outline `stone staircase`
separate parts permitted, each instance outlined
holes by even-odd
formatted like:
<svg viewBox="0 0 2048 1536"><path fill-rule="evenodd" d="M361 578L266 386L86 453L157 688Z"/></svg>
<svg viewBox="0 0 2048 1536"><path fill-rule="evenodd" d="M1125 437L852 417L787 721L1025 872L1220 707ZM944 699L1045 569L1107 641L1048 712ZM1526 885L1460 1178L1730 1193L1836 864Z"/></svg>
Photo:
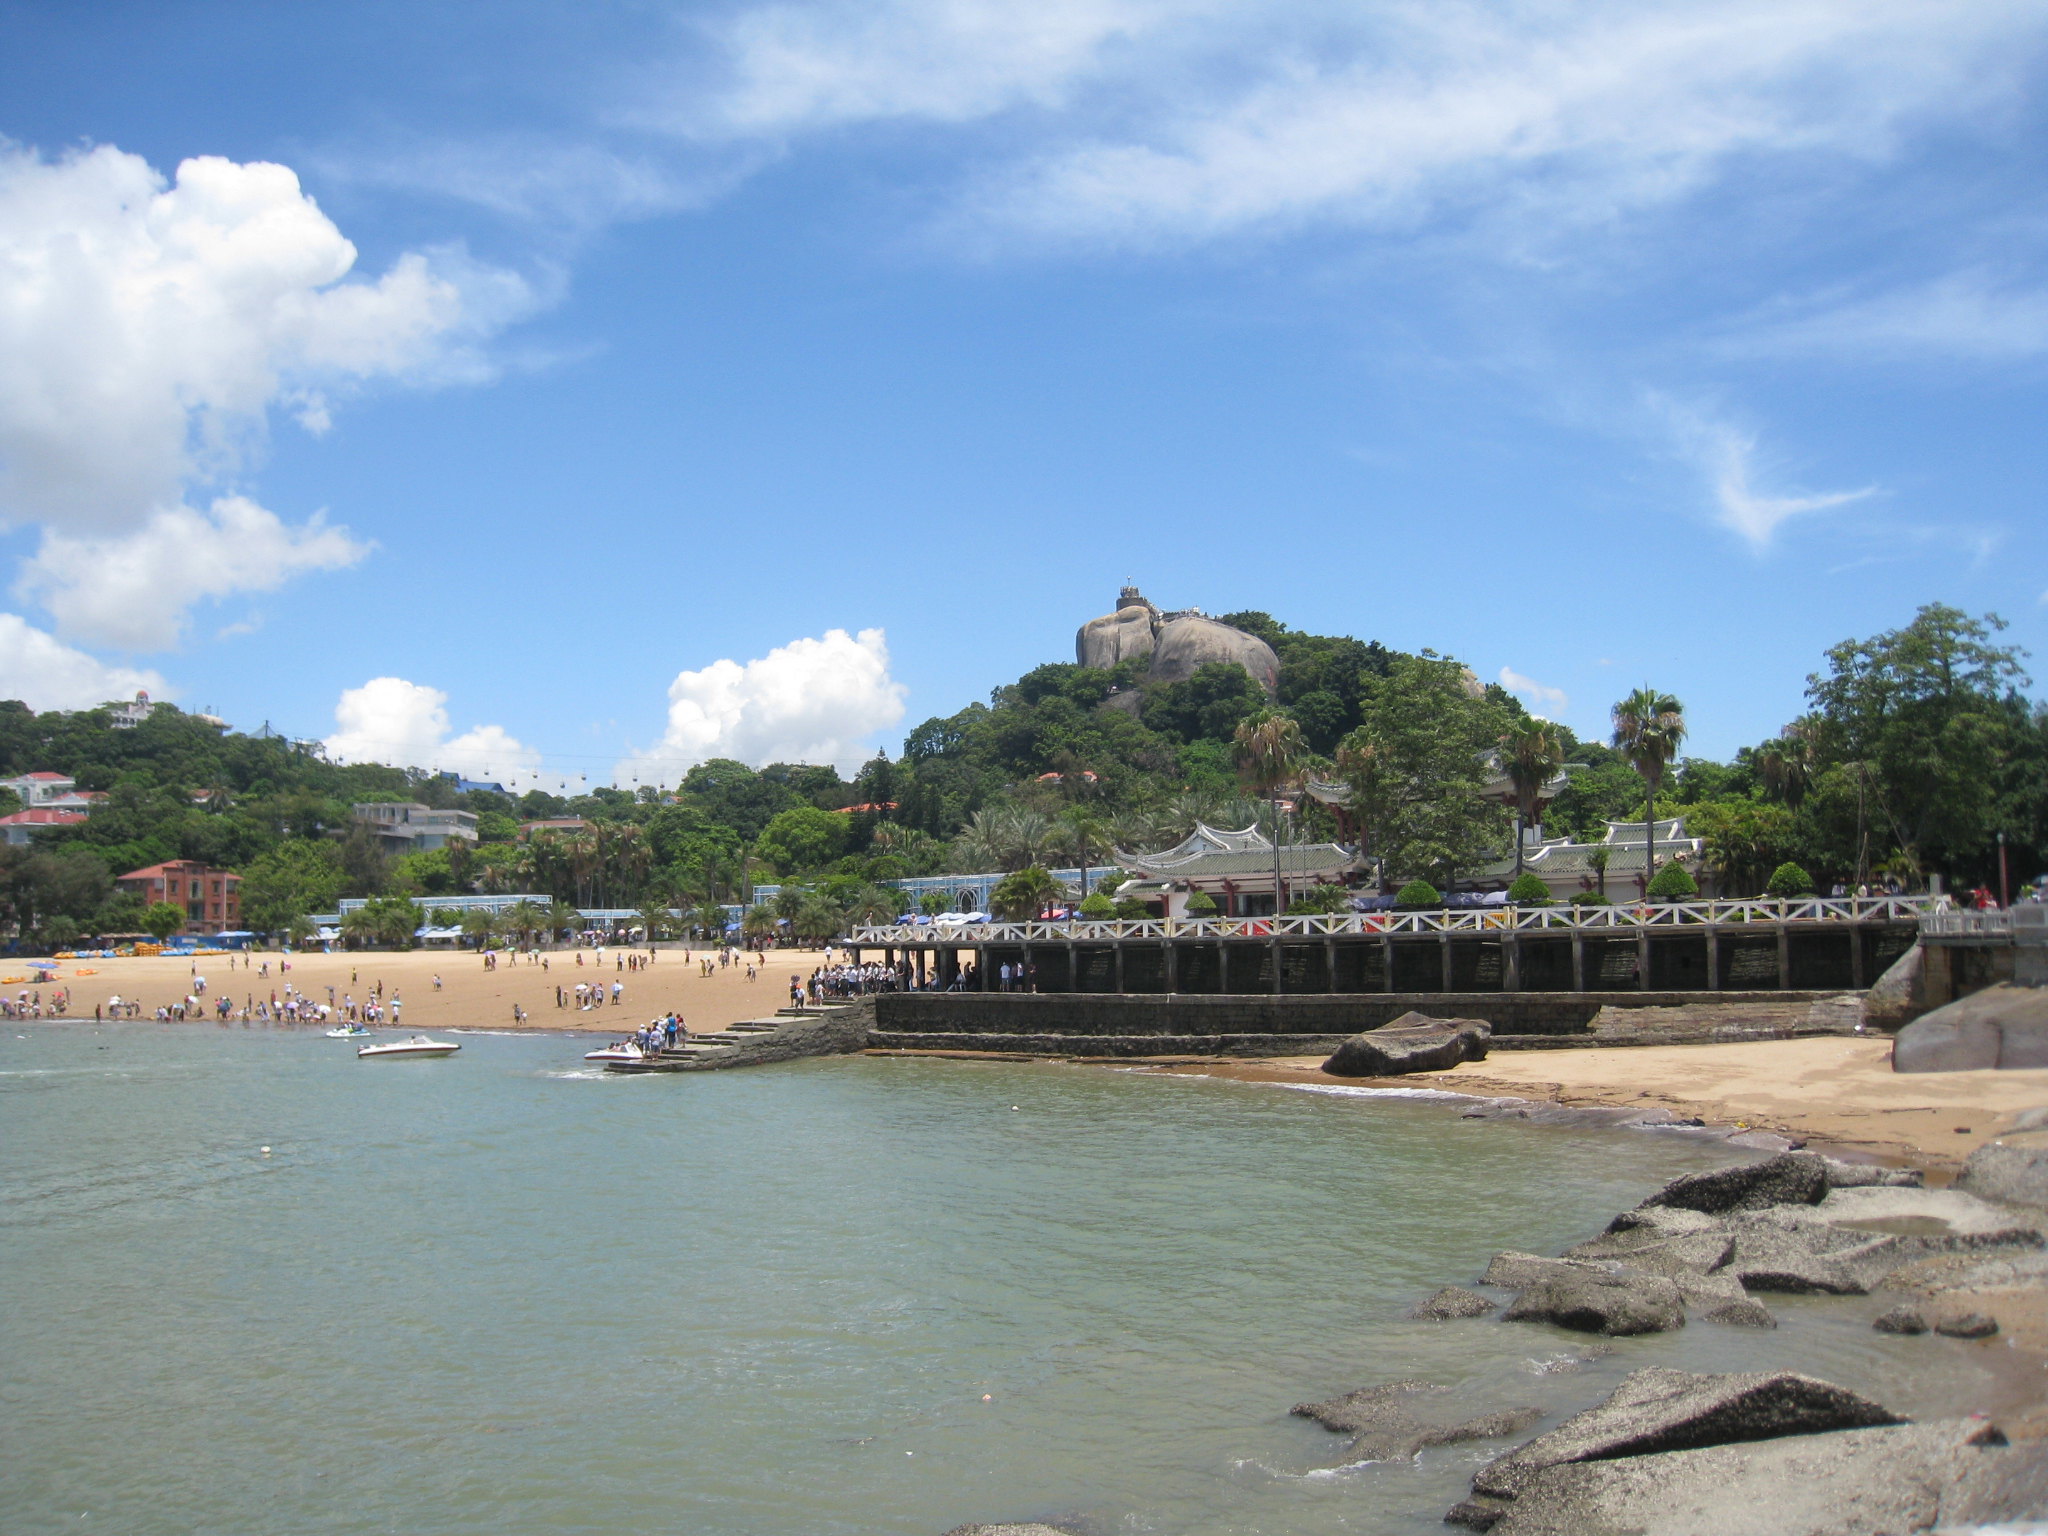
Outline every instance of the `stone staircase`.
<svg viewBox="0 0 2048 1536"><path fill-rule="evenodd" d="M735 1022L716 1032L687 1035L675 1048L663 1050L640 1061L608 1063L605 1070L626 1075L706 1070L759 1064L811 1055L843 1053L860 1049L865 1042L865 1027L872 1017L872 1001L864 999L852 1003L827 1007L785 1006L772 1016ZM819 1029L836 1022L850 1027L838 1030Z"/></svg>

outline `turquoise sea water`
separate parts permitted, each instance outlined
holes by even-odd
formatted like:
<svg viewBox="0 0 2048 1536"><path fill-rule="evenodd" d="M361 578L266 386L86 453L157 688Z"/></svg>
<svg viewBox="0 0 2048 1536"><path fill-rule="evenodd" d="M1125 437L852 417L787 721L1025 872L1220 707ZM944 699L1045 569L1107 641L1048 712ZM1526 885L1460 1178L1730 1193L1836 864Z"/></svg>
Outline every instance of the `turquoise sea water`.
<svg viewBox="0 0 2048 1536"><path fill-rule="evenodd" d="M1455 1446L1403 1464L1325 1472L1344 1442L1286 1413L1295 1401L1412 1375L1447 1386L1446 1418L1526 1401L1564 1413L1601 1399L1625 1370L1652 1362L1718 1370L1790 1364L1923 1408L1965 1409L1984 1385L1963 1347L1872 1335L1859 1305L1773 1299L1785 1326L1767 1335L1695 1325L1579 1365L1587 1340L1530 1324L1406 1322L1400 1314L1438 1284L1470 1281L1499 1247L1556 1252L1672 1176L1728 1156L1683 1135L1462 1121L1441 1103L1348 1097L1084 1068L856 1058L683 1078L607 1078L582 1068L586 1038L469 1034L451 1061L358 1062L349 1043L284 1031L43 1026L0 1034L0 1532L522 1535L673 1532L723 1536L936 1536L962 1521L1040 1518L1102 1533L1433 1532L1491 1446Z"/></svg>

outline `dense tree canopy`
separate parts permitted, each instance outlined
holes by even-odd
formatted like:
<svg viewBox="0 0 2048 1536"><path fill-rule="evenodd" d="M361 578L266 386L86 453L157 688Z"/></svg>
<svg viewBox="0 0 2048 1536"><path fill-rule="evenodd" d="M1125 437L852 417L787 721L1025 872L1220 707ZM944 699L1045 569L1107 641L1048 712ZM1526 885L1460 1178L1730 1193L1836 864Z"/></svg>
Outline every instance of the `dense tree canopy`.
<svg viewBox="0 0 2048 1536"><path fill-rule="evenodd" d="M1446 657L1397 653L1373 642L1293 631L1262 612L1226 617L1270 643L1282 663L1274 698L1237 666L1211 663L1177 684L1146 687L1139 662L1106 671L1061 662L1038 667L979 702L912 728L897 759L878 754L849 781L829 766L704 761L672 793L605 786L577 794L473 792L414 766L330 763L316 744L233 731L165 704L134 729L113 729L106 710L40 713L0 702L0 777L55 770L104 795L85 824L38 833L33 847L0 847L0 929L20 940L140 929L143 904L111 886L131 869L182 857L242 871L246 922L279 933L346 896L381 897L379 920L394 933L413 897L476 889L535 895L527 928L561 927L573 906L686 911L707 926L766 879L786 885L784 918L824 930L838 914L897 905L875 882L912 874L1107 864L1111 849L1164 846L1196 824L1271 824L1287 786L1307 774L1344 781L1353 796L1341 832L1379 861L1390 890L1410 881L1454 882L1511 847L1507 809L1479 794L1489 756L1537 781L1561 758L1570 781L1543 814L1546 834L1597 839L1606 820L1640 820L1651 792L1658 816L1684 815L1725 889L1758 890L1791 866L1820 885L1940 873L1959 885L1993 880L2001 831L2019 881L2041 870L2048 833L2048 718L1999 619L1930 604L1903 627L1831 647L1807 684L1808 713L1728 763L1676 755L1677 741L1611 745L1541 721ZM350 812L352 803L390 798L474 811L481 842L392 859ZM1240 730L1286 745L1282 763L1241 778ZM1321 803L1297 795L1291 835L1335 838L1341 829ZM521 823L575 817L582 826L525 834ZM1658 730L1656 696L1628 709Z"/></svg>

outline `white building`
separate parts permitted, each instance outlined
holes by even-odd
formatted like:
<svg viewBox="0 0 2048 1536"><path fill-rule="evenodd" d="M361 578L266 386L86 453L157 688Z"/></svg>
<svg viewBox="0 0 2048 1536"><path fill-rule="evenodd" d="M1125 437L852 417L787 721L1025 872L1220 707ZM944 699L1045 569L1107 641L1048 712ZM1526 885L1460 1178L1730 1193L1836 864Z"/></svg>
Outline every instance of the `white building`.
<svg viewBox="0 0 2048 1536"><path fill-rule="evenodd" d="M455 809L440 810L415 802L358 803L352 807L354 818L374 828L386 851L395 855L440 849L457 840L474 844L479 838L477 814Z"/></svg>
<svg viewBox="0 0 2048 1536"><path fill-rule="evenodd" d="M21 800L24 808L33 810L58 809L86 813L104 795L100 792L79 791L73 777L51 772L35 772L0 781L0 786L13 791Z"/></svg>

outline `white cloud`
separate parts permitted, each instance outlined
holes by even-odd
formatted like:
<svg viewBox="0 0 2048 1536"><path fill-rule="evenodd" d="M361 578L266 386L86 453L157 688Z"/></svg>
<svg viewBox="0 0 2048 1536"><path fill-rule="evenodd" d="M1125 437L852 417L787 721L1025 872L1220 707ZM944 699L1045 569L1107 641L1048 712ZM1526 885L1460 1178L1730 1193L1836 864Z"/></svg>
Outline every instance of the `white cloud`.
<svg viewBox="0 0 2048 1536"><path fill-rule="evenodd" d="M898 0L892 4L845 6L774 4L740 12L720 34L731 72L724 88L669 114L669 121L700 133L781 135L851 123L910 118L956 123L977 120L1020 105L1053 106L1064 100L1077 78L1098 73L1106 47L1135 40L1181 17L1227 7L1156 0L1040 0L1025 6L998 0Z"/></svg>
<svg viewBox="0 0 2048 1536"><path fill-rule="evenodd" d="M1709 478L1716 518L1759 551L1769 547L1779 527L1790 518L1860 502L1878 494L1876 485L1845 491L1798 494L1769 494L1753 485L1757 438L1753 433L1665 400L1652 401L1662 411L1684 454Z"/></svg>
<svg viewBox="0 0 2048 1536"><path fill-rule="evenodd" d="M843 629L828 630L823 637L798 639L744 664L725 658L699 670L681 672L672 683L667 728L659 744L626 760L618 769L621 779L635 774L671 783L692 765L714 757L729 757L757 766L778 761L837 765L848 772L873 753L866 739L902 720L906 689L890 677L885 633L876 627L851 635Z"/></svg>
<svg viewBox="0 0 2048 1536"><path fill-rule="evenodd" d="M14 614L0 613L0 698L19 699L36 711L83 709L116 699L126 699L141 689L161 697L167 686L160 675L152 671L106 665L88 654L68 646Z"/></svg>
<svg viewBox="0 0 2048 1536"><path fill-rule="evenodd" d="M453 771L469 776L508 780L515 776L531 777L539 767L540 755L497 725L482 725L451 737L446 692L387 675L343 692L334 710L338 730L323 743L329 756L337 761L385 763L394 766Z"/></svg>
<svg viewBox="0 0 2048 1536"><path fill-rule="evenodd" d="M1569 698L1563 690L1545 685L1515 671L1511 667L1503 666L1499 673L1499 683L1508 691L1522 696L1538 704L1547 704L1560 711L1569 707Z"/></svg>
<svg viewBox="0 0 2048 1536"><path fill-rule="evenodd" d="M861 6L789 3L745 10L718 30L731 66L724 90L691 89L681 122L692 132L777 138L869 122L971 123L1010 115L1024 154L970 195L971 220L1060 237L1170 243L1314 219L1398 225L1448 210L1571 226L1679 197L1757 156L1881 160L1922 117L1965 115L2019 93L2028 48L2044 31L2044 12L2028 0L1940 8L1911 0L1717 0L1713 3L1397 0L1348 7L1276 6L1245 0L1068 0L1020 8L990 0L897 0Z"/></svg>
<svg viewBox="0 0 2048 1536"><path fill-rule="evenodd" d="M299 527L287 526L270 511L243 497L224 497L203 512L183 505L156 512L144 528L124 536L83 538L47 531L35 556L26 563L18 590L39 600L56 619L61 632L136 651L165 649L177 642L187 610L194 603L238 592L271 591L304 572L344 568L364 558L369 547L317 517Z"/></svg>
<svg viewBox="0 0 2048 1536"><path fill-rule="evenodd" d="M189 486L232 473L265 430L272 406L285 406L313 433L327 429L335 394L380 376L422 382L473 377L486 370L476 343L518 311L526 290L517 277L483 268L454 251L404 254L374 282L352 278L358 252L283 166L203 157L184 161L169 182L139 157L105 146L51 160L0 142L0 524L41 524L47 537L28 584L62 601L65 628L119 643L166 643L178 624L162 615L176 593L160 587L148 619L94 628L116 609L80 595L80 552L131 564L166 549L167 530L208 520L183 505ZM335 564L346 536L315 523L290 531L265 511L264 560L220 559L221 503L215 503L212 575L189 585L195 597L270 585L271 556L323 568Z"/></svg>
<svg viewBox="0 0 2048 1536"><path fill-rule="evenodd" d="M1720 349L1733 355L1816 354L1918 358L1933 355L2001 362L2048 355L2048 288L2029 278L1974 268L1864 297L1826 296L1751 320Z"/></svg>

